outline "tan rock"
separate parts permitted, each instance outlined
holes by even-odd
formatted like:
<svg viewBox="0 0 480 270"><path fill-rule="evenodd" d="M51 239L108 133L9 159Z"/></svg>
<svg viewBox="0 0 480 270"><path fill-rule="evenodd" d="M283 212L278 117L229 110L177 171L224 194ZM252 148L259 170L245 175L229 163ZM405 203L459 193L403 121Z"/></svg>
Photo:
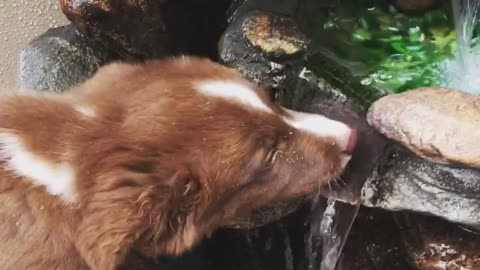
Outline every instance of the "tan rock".
<svg viewBox="0 0 480 270"><path fill-rule="evenodd" d="M242 28L245 38L254 46L260 48L263 52L277 57L294 55L305 51L310 42L309 38L302 32L296 22L292 18L273 15L263 15L253 16L246 19L243 23Z"/></svg>
<svg viewBox="0 0 480 270"><path fill-rule="evenodd" d="M388 138L401 143L423 158L440 163L462 164L474 167L480 168L480 97L454 90L443 88L422 88L399 94L389 95L378 100L370 108L367 117L368 123Z"/></svg>

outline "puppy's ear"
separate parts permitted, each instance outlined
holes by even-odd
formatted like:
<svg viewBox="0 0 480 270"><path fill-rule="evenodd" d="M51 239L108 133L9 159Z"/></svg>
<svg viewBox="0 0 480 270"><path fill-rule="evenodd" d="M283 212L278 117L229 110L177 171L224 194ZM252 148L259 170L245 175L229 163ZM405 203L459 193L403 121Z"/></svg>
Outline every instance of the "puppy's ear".
<svg viewBox="0 0 480 270"><path fill-rule="evenodd" d="M78 227L75 241L76 247L82 257L93 270L114 270L124 263L127 256L133 247L139 248L144 255L157 256L159 252L176 253L175 248L181 247L175 241L180 239L183 244L183 230L179 230L186 222L184 216L189 214L188 210L196 201L197 188L188 176L187 172L180 171L160 172L150 167L132 166L136 162L130 162L130 166L117 174L110 172L110 176L99 179L94 183L95 189L86 205L86 211L81 222Z"/></svg>
<svg viewBox="0 0 480 270"><path fill-rule="evenodd" d="M23 146L33 152L45 154L59 153L63 151L62 145L70 143L66 140L75 129L83 128L81 119L84 117L73 105L65 101L58 96L48 95L16 94L2 96L0 99L0 130L1 133L7 135L10 139L14 135L15 139L21 141ZM56 159L50 156L44 156L52 160ZM7 130L10 132L2 132L3 131Z"/></svg>
<svg viewBox="0 0 480 270"><path fill-rule="evenodd" d="M89 202L85 213L81 222L78 226L75 243L77 250L92 270L113 270L122 264L130 250L136 241L146 229L148 225L148 218L152 210L153 204L152 196L153 188L146 187L126 186L121 186L108 191L101 191L94 194Z"/></svg>

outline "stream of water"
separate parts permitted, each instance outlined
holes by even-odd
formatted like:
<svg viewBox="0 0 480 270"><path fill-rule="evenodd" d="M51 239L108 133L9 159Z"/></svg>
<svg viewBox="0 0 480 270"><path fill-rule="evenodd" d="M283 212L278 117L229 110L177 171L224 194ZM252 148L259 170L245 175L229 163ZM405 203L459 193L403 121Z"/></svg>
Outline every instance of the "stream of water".
<svg viewBox="0 0 480 270"><path fill-rule="evenodd" d="M326 203L320 200L318 195L312 207L312 222L306 248L307 252L307 257L309 262L308 267L309 270L335 270L343 249L347 239L351 228L360 208L360 204L352 205L340 202L333 198L329 198ZM319 215L322 218L318 219Z"/></svg>
<svg viewBox="0 0 480 270"><path fill-rule="evenodd" d="M340 257L342 251L345 244L351 228L359 210L360 204L354 205L350 205L339 202L334 199L329 199L322 220L320 227L320 233L322 241L322 256L323 258L321 263L320 270L334 270Z"/></svg>
<svg viewBox="0 0 480 270"><path fill-rule="evenodd" d="M457 51L456 58L449 60L442 64L442 70L445 76L442 85L474 94L480 94L480 47L478 43L478 39L474 38L474 31L479 19L479 14L480 0L451 0L457 38Z"/></svg>

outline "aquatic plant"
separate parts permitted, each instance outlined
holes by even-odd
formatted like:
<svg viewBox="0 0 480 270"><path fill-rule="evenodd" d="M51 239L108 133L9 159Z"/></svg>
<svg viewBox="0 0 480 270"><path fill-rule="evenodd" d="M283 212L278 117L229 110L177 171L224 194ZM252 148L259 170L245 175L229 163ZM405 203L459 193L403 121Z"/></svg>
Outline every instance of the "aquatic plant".
<svg viewBox="0 0 480 270"><path fill-rule="evenodd" d="M379 3L378 1L362 0L358 1L342 1L342 6L336 9L324 12L320 17L318 13L314 16L313 12L306 18L311 28L318 30L325 39L319 42L333 53L340 61L344 61L351 71L360 80L361 84L375 88L390 93L401 92L418 87L442 84L442 63L449 59L454 59L457 50L456 33L451 13L447 10L441 9L430 10L422 14L406 14L398 11L391 5Z"/></svg>

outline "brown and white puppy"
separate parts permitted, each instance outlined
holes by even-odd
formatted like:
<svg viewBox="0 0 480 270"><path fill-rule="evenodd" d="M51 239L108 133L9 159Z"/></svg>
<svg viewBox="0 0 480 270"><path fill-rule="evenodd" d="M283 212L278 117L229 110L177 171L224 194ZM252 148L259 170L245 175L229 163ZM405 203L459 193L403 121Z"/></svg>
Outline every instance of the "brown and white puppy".
<svg viewBox="0 0 480 270"><path fill-rule="evenodd" d="M174 255L184 252L236 216L278 200L282 200L312 192L341 174L350 157L356 138L355 132L345 125L321 116L290 111L273 104L264 92L244 79L236 72L204 59L184 57L178 59L155 61L140 65L114 64L103 67L92 79L63 95L16 95L3 97L0 102L0 264L4 270L17 269L80 269L113 270L127 263L132 253L139 253L145 256Z"/></svg>

